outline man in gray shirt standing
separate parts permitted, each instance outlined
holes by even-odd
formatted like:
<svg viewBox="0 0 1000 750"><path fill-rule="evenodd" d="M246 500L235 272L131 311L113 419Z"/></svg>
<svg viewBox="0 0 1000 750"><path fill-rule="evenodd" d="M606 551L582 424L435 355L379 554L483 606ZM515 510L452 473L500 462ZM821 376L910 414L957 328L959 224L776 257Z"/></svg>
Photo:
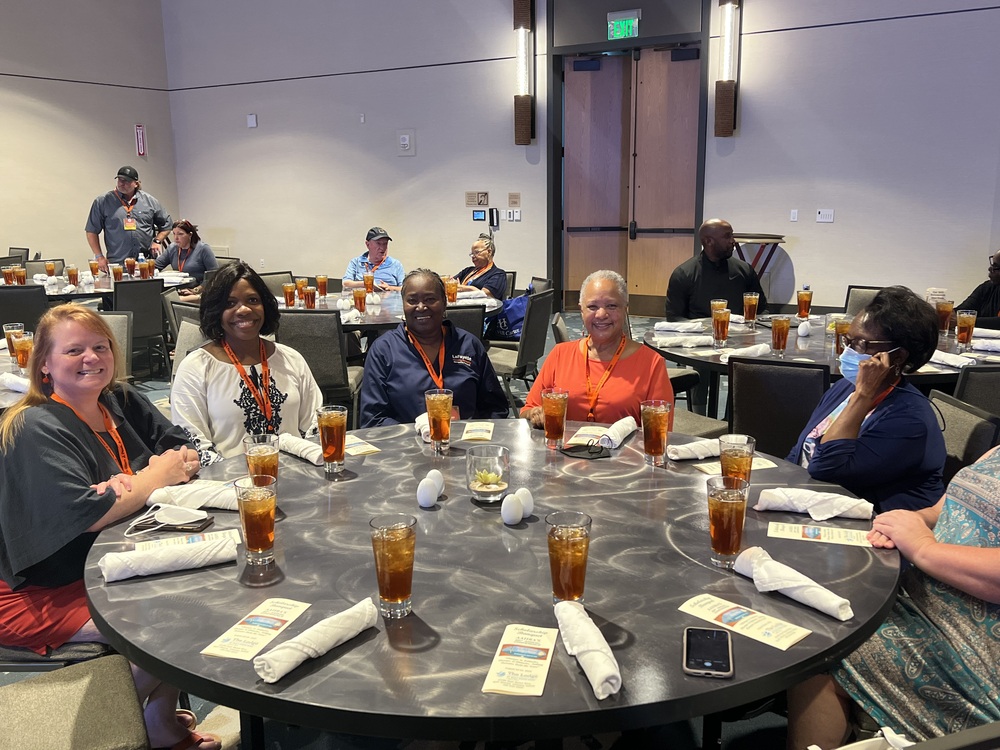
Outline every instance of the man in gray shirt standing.
<svg viewBox="0 0 1000 750"><path fill-rule="evenodd" d="M161 251L161 241L168 235L172 221L156 198L140 189L138 172L133 166L122 166L116 176L116 189L96 198L92 205L85 230L88 244L99 262L101 270L107 271L108 262L121 263L128 257L136 257L141 253L155 257ZM98 235L103 231L107 252L103 254Z"/></svg>

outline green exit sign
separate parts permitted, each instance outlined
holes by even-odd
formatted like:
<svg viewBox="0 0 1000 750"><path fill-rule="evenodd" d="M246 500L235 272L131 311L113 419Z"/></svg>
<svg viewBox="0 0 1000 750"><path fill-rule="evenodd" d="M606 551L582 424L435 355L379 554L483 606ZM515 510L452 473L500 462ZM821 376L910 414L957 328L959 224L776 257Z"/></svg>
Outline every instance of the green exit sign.
<svg viewBox="0 0 1000 750"><path fill-rule="evenodd" d="M620 11L607 14L608 32L608 40L616 40L632 38L638 38L639 34L639 22L641 15L641 10L631 10L627 11Z"/></svg>

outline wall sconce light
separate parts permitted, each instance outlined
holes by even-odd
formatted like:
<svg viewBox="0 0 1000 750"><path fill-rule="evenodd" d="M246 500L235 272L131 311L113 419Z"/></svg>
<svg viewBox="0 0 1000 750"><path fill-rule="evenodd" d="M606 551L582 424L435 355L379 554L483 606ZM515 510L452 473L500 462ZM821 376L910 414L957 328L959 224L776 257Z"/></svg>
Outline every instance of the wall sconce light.
<svg viewBox="0 0 1000 750"><path fill-rule="evenodd" d="M529 145L535 136L534 79L534 13L533 0L513 0L513 24L516 42L516 74L514 104L514 145Z"/></svg>
<svg viewBox="0 0 1000 750"><path fill-rule="evenodd" d="M740 52L740 0L719 0L721 14L720 55L719 77L715 85L715 137L733 137L736 125L736 109Z"/></svg>

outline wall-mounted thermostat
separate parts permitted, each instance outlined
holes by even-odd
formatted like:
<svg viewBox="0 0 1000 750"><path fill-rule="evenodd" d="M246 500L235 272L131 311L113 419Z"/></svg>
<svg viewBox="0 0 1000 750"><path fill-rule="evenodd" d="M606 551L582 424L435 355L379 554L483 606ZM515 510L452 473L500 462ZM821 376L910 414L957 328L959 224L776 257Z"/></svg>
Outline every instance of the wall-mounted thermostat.
<svg viewBox="0 0 1000 750"><path fill-rule="evenodd" d="M486 210L485 209L481 210L473 210L472 217L473 221L486 221Z"/></svg>

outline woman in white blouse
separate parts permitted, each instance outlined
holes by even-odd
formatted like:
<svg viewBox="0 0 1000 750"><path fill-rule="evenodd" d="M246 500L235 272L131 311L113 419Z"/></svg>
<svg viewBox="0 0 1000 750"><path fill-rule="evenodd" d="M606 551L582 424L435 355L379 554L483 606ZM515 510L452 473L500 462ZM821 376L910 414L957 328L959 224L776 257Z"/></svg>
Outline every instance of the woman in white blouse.
<svg viewBox="0 0 1000 750"><path fill-rule="evenodd" d="M222 266L203 291L200 306L200 327L209 342L186 357L179 367L171 393L171 409L173 421L188 431L204 465L239 454L242 450L242 440L247 434L290 433L300 437L314 430L315 411L322 403L321 393L303 357L293 349L262 338L278 329L280 316L275 299L257 273L243 261Z"/></svg>

